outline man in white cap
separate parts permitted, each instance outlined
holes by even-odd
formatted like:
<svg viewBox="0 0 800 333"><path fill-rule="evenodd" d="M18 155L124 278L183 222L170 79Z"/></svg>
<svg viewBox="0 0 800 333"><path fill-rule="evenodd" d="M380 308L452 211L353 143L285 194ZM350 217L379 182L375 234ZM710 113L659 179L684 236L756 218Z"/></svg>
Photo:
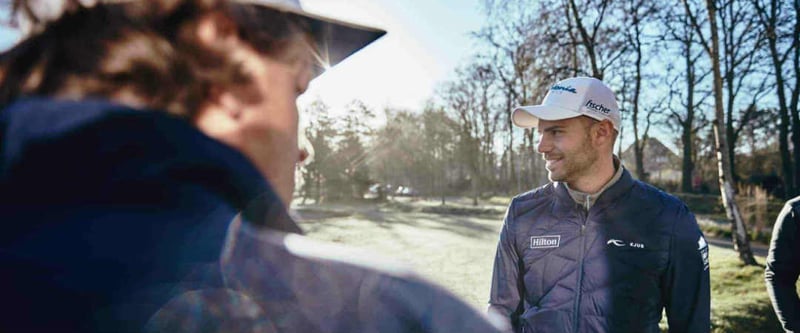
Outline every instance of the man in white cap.
<svg viewBox="0 0 800 333"><path fill-rule="evenodd" d="M707 245L693 215L680 200L649 185L633 179L612 151L620 125L620 111L613 92L599 79L578 77L561 81L552 86L541 105L517 107L511 116L515 125L525 128L536 128L539 138L537 150L545 160L551 183L513 198L506 215L496 254L488 311L508 318L517 332L659 332L658 323L665 308L670 332L708 332L710 328L710 298Z"/></svg>
<svg viewBox="0 0 800 333"><path fill-rule="evenodd" d="M0 332L493 332L497 330L483 315L450 293L401 268L307 238L286 212L292 196L295 165L299 159L296 98L306 89L318 65L332 65L383 35L383 31L308 13L294 0L119 0L97 1L17 0L13 5L29 35L0 57L0 219L4 228L0 236L0 265L6 268L0 276Z"/></svg>

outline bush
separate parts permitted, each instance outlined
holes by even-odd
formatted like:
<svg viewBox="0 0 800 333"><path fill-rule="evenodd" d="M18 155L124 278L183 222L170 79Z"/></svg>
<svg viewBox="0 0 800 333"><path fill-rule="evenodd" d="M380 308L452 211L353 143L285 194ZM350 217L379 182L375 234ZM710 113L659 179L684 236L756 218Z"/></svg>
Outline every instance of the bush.
<svg viewBox="0 0 800 333"><path fill-rule="evenodd" d="M650 183L650 184L666 192L667 192L671 193L680 191L680 183L676 181L662 180L655 180L651 182Z"/></svg>
<svg viewBox="0 0 800 333"><path fill-rule="evenodd" d="M712 225L706 225L700 225L700 228L706 237L722 238L727 239L732 239L732 234L730 224ZM748 230L749 232L750 240L756 242L764 244L768 244L771 238L771 234L770 232L754 230Z"/></svg>
<svg viewBox="0 0 800 333"><path fill-rule="evenodd" d="M684 202L694 214L713 215L725 214L724 206L722 205L722 201L720 195L706 194L680 193L671 193Z"/></svg>
<svg viewBox="0 0 800 333"><path fill-rule="evenodd" d="M737 202L748 226L749 227L764 231L768 234L783 206L784 202L771 196L755 195L755 188L742 188L737 195ZM716 219L727 220L725 209L720 196L715 194L672 193L674 195L684 202L695 215L708 215Z"/></svg>

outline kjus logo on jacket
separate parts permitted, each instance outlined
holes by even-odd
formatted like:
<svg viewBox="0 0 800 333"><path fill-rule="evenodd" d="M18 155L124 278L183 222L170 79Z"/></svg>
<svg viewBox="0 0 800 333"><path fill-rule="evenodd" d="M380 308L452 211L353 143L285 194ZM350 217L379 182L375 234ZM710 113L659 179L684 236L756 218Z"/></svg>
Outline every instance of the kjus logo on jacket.
<svg viewBox="0 0 800 333"><path fill-rule="evenodd" d="M607 241L607 245L613 245L619 247L624 247L625 245L626 244L622 241L617 239L611 239Z"/></svg>
<svg viewBox="0 0 800 333"><path fill-rule="evenodd" d="M633 241L625 241L617 239L610 239L607 241L607 245L610 246L612 245L616 247L627 247L643 249L645 248L645 244L641 242Z"/></svg>

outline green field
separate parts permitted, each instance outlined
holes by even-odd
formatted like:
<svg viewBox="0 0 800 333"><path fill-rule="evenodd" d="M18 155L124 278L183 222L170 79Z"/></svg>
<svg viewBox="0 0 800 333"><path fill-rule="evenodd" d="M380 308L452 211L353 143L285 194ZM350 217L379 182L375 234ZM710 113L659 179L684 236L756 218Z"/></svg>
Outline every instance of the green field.
<svg viewBox="0 0 800 333"><path fill-rule="evenodd" d="M418 212L391 205L332 206L326 205L323 211L313 208L310 215L323 218L309 220L300 224L310 237L358 247L378 255L410 266L422 275L440 284L466 300L477 308L485 309L491 278L491 272L501 217L476 217Z"/></svg>
<svg viewBox="0 0 800 333"><path fill-rule="evenodd" d="M783 332L771 306L764 282L764 267L746 266L741 265L736 252L718 247L712 246L710 250L711 283L712 289L712 332ZM763 257L757 257L758 262L763 265L765 261Z"/></svg>
<svg viewBox="0 0 800 333"><path fill-rule="evenodd" d="M465 203L458 203L440 207L437 202L394 202L377 205L373 204L323 205L295 206L302 220L301 225L310 237L357 247L394 261L409 265L422 275L452 291L477 309L484 310L488 299L493 261L497 239L505 207L503 202L490 202L476 209ZM713 332L782 332L769 303L763 281L763 267L742 267L732 250L712 246L710 254L712 278L712 320ZM764 257L756 257L763 265Z"/></svg>

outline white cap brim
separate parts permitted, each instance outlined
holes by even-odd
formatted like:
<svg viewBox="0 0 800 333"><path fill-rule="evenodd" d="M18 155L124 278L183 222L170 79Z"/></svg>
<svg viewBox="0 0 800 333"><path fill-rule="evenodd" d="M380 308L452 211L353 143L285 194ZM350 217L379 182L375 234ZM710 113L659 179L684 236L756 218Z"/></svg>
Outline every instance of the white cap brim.
<svg viewBox="0 0 800 333"><path fill-rule="evenodd" d="M386 34L385 30L378 28L345 21L328 16L305 11L297 0L229 0L230 3L256 5L305 17L311 21L311 29L318 45L320 56L324 59L318 59L327 67L332 67L354 53ZM20 31L26 36L42 30L49 23L58 19L66 11L68 0L48 0L46 1L31 1L29 10L19 10L15 18L20 25ZM87 8L99 3L111 5L123 5L137 2L137 0L75 0L76 3Z"/></svg>
<svg viewBox="0 0 800 333"><path fill-rule="evenodd" d="M305 17L311 20L313 33L318 45L319 52L325 65L332 67L364 47L386 34L385 30L378 28L344 21L323 15L313 13L288 5L282 5L280 1L248 0L229 0L235 3L259 5Z"/></svg>
<svg viewBox="0 0 800 333"><path fill-rule="evenodd" d="M539 119L550 121L561 120L582 116L583 114L578 112L552 105L536 105L534 106L519 106L512 111L512 122L515 126L523 128L533 128L538 126Z"/></svg>
<svg viewBox="0 0 800 333"><path fill-rule="evenodd" d="M387 33L380 29L335 21L330 19L326 20L321 18L317 21L322 23L323 27L316 38L319 44L321 53L327 62L329 66L334 66L343 60L376 40Z"/></svg>

